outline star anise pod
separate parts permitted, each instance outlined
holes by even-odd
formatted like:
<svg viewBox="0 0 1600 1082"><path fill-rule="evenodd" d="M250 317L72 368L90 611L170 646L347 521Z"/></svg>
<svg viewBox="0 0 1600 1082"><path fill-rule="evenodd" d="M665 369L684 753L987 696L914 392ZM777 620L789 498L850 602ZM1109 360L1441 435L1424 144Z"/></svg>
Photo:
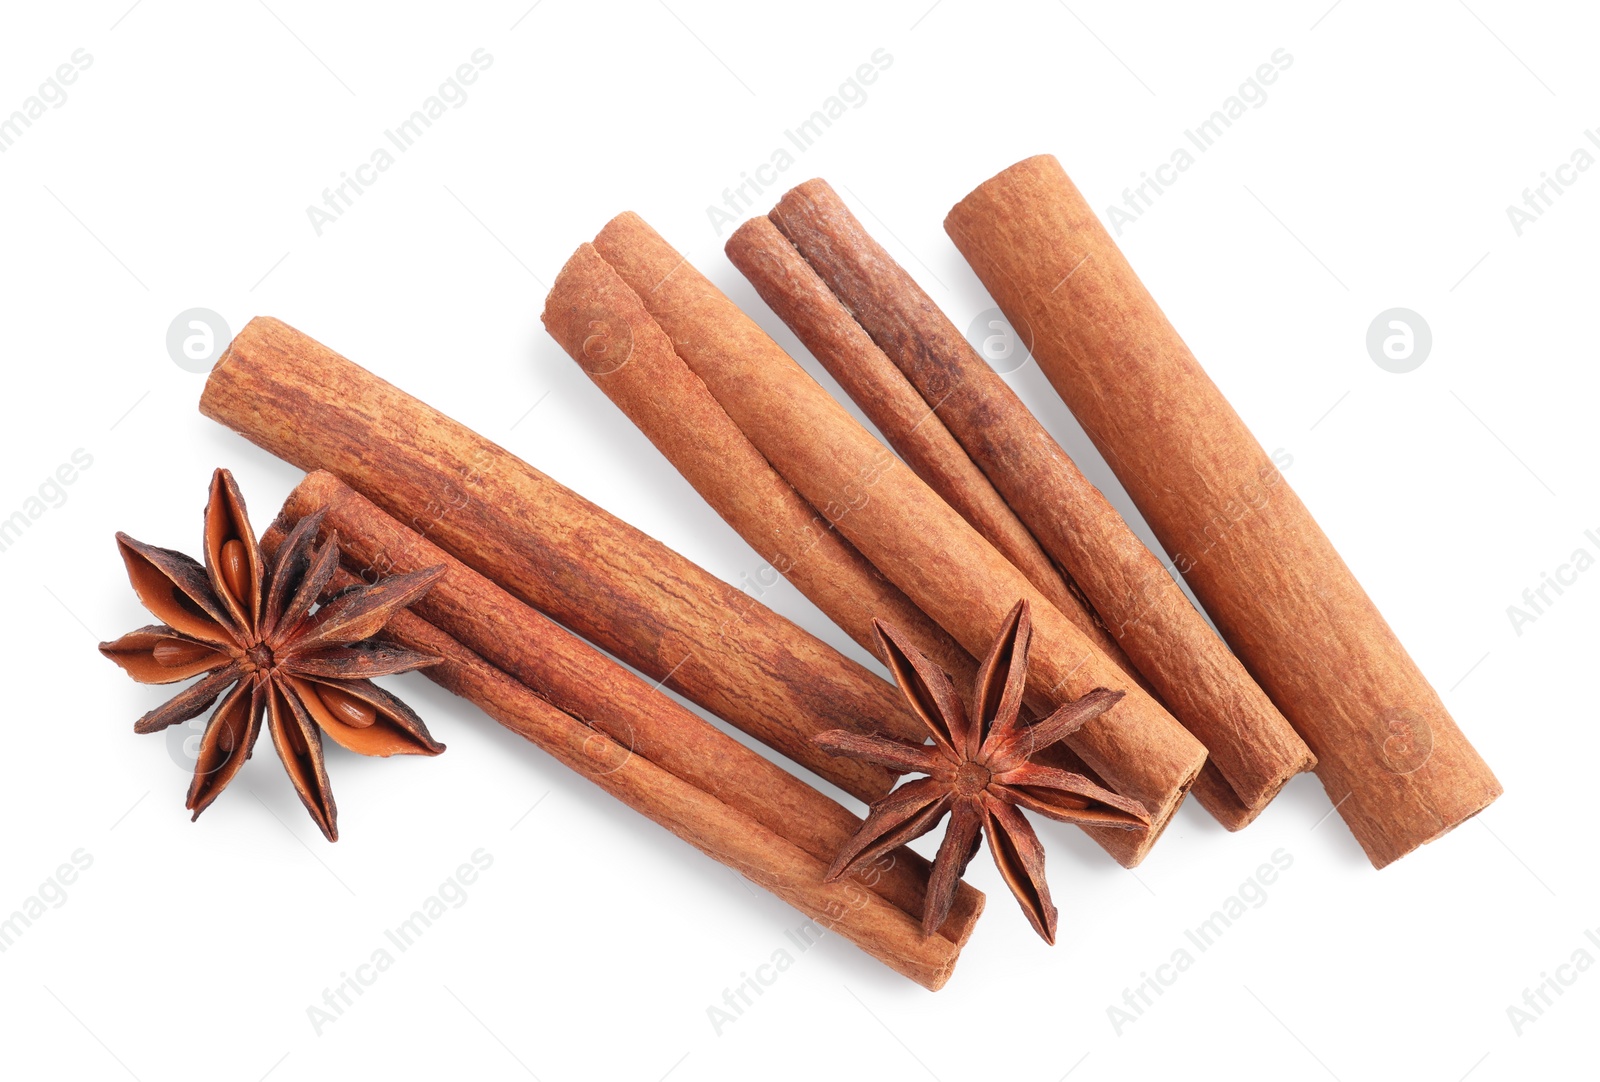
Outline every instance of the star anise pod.
<svg viewBox="0 0 1600 1082"><path fill-rule="evenodd" d="M204 677L135 722L135 732L152 733L196 717L221 698L203 733L186 805L196 819L228 785L253 750L264 716L278 754L311 817L330 841L337 840L336 809L325 767L322 734L363 755L438 754L444 750L413 711L370 679L433 665L440 659L371 639L398 612L419 599L445 571L442 567L393 577L343 592L316 606L340 562L336 539L316 545L321 514L303 519L268 561L263 556L232 475L222 468L214 474L204 518L204 567L182 553L147 545L119 532L116 539L134 589L146 609L165 622L128 633L99 649L140 683L163 684Z"/></svg>
<svg viewBox="0 0 1600 1082"><path fill-rule="evenodd" d="M825 877L831 881L930 831L949 813L951 818L933 866L923 913L923 935L933 935L946 919L960 879L985 834L999 871L1034 927L1047 942L1053 943L1058 919L1044 875L1044 850L1022 807L1061 821L1104 827L1146 829L1150 819L1144 808L1080 775L1031 761L1034 755L1113 707L1125 693L1098 688L1030 725L1021 712L1032 626L1026 600L1014 608L978 673L969 710L965 708L946 674L891 627L874 620L884 657L910 705L932 735L932 745L832 729L814 738L830 752L928 776L908 781L872 805L866 821L840 852Z"/></svg>

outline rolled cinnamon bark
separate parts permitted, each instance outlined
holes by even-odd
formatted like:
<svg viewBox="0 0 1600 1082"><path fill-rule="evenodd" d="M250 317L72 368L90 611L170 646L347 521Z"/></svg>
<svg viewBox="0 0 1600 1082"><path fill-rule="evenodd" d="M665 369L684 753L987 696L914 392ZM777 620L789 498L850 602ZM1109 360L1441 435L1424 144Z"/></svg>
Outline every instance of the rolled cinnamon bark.
<svg viewBox="0 0 1600 1082"><path fill-rule="evenodd" d="M609 397L629 416L719 514L829 617L869 651L877 651L881 641L871 628L875 615L896 628L936 662L969 694L978 661L917 607L811 507L753 445L673 348L638 298L591 245L582 245L559 275L545 303L544 322L551 333ZM1054 750L1060 768L1093 777L1095 771L1063 745Z"/></svg>
<svg viewBox="0 0 1600 1082"><path fill-rule="evenodd" d="M883 353L784 235L766 218L753 218L734 231L724 250L761 296L833 376L912 469L1024 575L1113 662L1148 691L1153 691L1072 584L1052 561L918 391Z"/></svg>
<svg viewBox="0 0 1600 1082"><path fill-rule="evenodd" d="M681 779L561 711L421 619L403 612L385 630L400 644L444 658L425 675L452 692L475 703L499 723L529 740L615 797L717 861L734 870L907 977L934 991L947 983L962 945L939 935L923 938L918 920L855 882L824 883L828 860L810 854L706 792Z"/></svg>
<svg viewBox="0 0 1600 1082"><path fill-rule="evenodd" d="M772 221L760 217L748 220L735 231L724 248L729 259L859 407L918 476L955 509L1093 642L1131 675L1137 675L1119 647L932 408L872 339Z"/></svg>
<svg viewBox="0 0 1600 1082"><path fill-rule="evenodd" d="M552 480L507 451L276 319L253 319L235 338L209 375L200 410L303 470L326 469L477 571L575 632L861 799L873 801L893 788L894 776L882 767L830 757L810 739L831 728L913 734L920 730L895 687L730 585Z"/></svg>
<svg viewBox="0 0 1600 1082"><path fill-rule="evenodd" d="M829 860L814 856L715 798L573 719L435 631L430 636L424 624L398 629L395 637L404 644L446 658L427 672L429 678L483 708L489 715L702 852L785 901L829 931L837 933L899 973L936 992L948 982L964 942L953 942L942 935L923 938L919 921L854 881L824 882Z"/></svg>
<svg viewBox="0 0 1600 1082"><path fill-rule="evenodd" d="M1071 576L1139 672L1149 680L1172 715L1205 745L1210 756L1194 794L1227 828L1237 830L1254 818L1294 775L1314 765L1310 750L1179 588L1173 578L997 372L984 361L915 280L867 232L825 180L810 180L785 194L770 217L857 322L939 416L1042 546Z"/></svg>
<svg viewBox="0 0 1600 1082"><path fill-rule="evenodd" d="M1097 686L1128 691L1120 705L1076 732L1068 742L1109 786L1149 808L1154 823L1144 837L1100 829L1091 832L1118 859L1131 866L1149 850L1204 761L1204 748L1110 661L1017 570L892 453L869 434L757 326L635 214L623 214L608 224L595 239L595 248L636 293L682 357L766 458L863 554L974 656L984 652L1017 599L1027 598L1034 612L1034 638L1028 680L1035 701L1047 704L1081 696Z"/></svg>
<svg viewBox="0 0 1600 1082"><path fill-rule="evenodd" d="M681 358L635 294L587 243L565 265L546 298L543 320L547 329L593 381L637 426L721 516L767 561L769 567L786 577L862 647L874 653L881 643L871 624L876 617L900 631L964 687L976 672L976 660L909 600L806 502L760 453ZM609 350L594 349L598 321L615 341L628 343L625 360Z"/></svg>
<svg viewBox="0 0 1600 1082"><path fill-rule="evenodd" d="M591 739L608 738L586 761L605 763L608 774L619 752L639 757L699 790L826 866L860 826L860 820L842 806L705 721L397 521L329 473L313 472L291 493L262 546L269 547L309 514L322 513L322 539L337 537L347 581L368 581L416 568L443 566L446 570L425 605L412 605L410 613L591 731ZM902 847L856 883L920 922L931 865L916 853ZM981 893L963 882L950 917L938 934L958 951L968 937L985 901ZM399 620L389 630L390 637L414 638L426 630ZM509 726L543 746L542 729ZM645 813L662 822L654 805ZM721 853L729 839L717 837ZM741 818L733 829L747 829Z"/></svg>
<svg viewBox="0 0 1600 1082"><path fill-rule="evenodd" d="M1034 357L1116 473L1221 632L1319 758L1317 772L1333 802L1376 867L1381 867L1449 830L1493 801L1503 790L1278 469L1191 354L1055 158L1046 155L1024 160L987 181L954 207L945 228L1014 325L1032 330Z"/></svg>

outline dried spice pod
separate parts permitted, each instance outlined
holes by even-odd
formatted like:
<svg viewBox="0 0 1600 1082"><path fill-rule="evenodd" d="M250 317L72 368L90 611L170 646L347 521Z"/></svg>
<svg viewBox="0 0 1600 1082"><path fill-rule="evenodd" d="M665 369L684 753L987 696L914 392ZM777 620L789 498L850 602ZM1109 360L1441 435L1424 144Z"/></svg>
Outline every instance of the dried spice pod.
<svg viewBox="0 0 1600 1082"><path fill-rule="evenodd" d="M427 593L443 570L434 566L351 589L317 609L317 597L339 564L336 539L317 544L317 518L309 518L265 560L230 472L215 471L204 519L204 566L183 555L117 534L119 549L140 602L165 623L141 628L99 648L140 683L165 684L201 676L200 680L136 722L135 732L152 733L197 716L221 699L202 735L186 804L196 819L229 784L249 756L265 722L279 756L310 816L330 841L337 840L337 812L323 758L322 733L361 755L437 754L444 750L416 714L369 679L427 667L438 658L371 638L395 615ZM356 729L327 708L324 691L344 702L365 704L372 716Z"/></svg>
<svg viewBox="0 0 1600 1082"><path fill-rule="evenodd" d="M935 861L924 912L923 935L930 935L945 922L959 878L977 850L981 830L1003 877L1039 936L1054 944L1058 919L1045 878L1043 845L1019 809L1026 808L1055 820L1110 829L1145 830L1151 819L1143 807L1080 776L1033 760L1036 755L1115 706L1125 694L1097 688L1030 725L1022 714L1031 631L1028 601L1016 604L981 666L969 703L964 705L945 673L888 625L876 625L895 678L932 739L931 745L837 731L818 735L818 743L835 753L927 776L904 784L874 805L864 825L839 852L829 870L830 881L932 830L949 814L950 822Z"/></svg>

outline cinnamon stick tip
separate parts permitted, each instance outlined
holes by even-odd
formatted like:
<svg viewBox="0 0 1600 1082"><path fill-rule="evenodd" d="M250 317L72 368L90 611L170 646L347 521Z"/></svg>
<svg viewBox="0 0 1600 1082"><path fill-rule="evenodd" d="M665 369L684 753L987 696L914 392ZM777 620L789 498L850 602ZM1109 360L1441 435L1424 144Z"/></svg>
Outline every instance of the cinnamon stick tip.
<svg viewBox="0 0 1600 1082"><path fill-rule="evenodd" d="M276 317L259 315L251 318L243 328L239 330L225 347L207 375L198 403L198 409L202 415L220 421L229 427L238 427L227 419L230 410L218 404L219 396L226 400L226 391L223 385L231 375L232 363L241 351L247 354L257 350L267 350L274 341L303 339L309 341L305 335Z"/></svg>
<svg viewBox="0 0 1600 1082"><path fill-rule="evenodd" d="M724 252L737 269L761 291L760 281L770 275L777 281L792 283L796 274L805 275L809 268L789 237L771 217L756 216L747 220L737 227L724 246ZM775 207L772 215L778 215Z"/></svg>
<svg viewBox="0 0 1600 1082"><path fill-rule="evenodd" d="M635 344L635 326L646 324L641 301L593 242L580 244L558 274L547 295L541 319L546 330L590 377L599 378L620 370L632 357ZM624 219L620 214L606 228ZM637 215L625 211L648 229Z"/></svg>
<svg viewBox="0 0 1600 1082"><path fill-rule="evenodd" d="M609 242L620 237L639 236L665 244L664 238L639 214L631 210L624 210L612 218L596 233L593 244L599 249L607 248Z"/></svg>
<svg viewBox="0 0 1600 1082"><path fill-rule="evenodd" d="M996 182L1015 174L1034 171L1040 169L1065 173L1064 168L1056 156L1049 153L1040 153L1019 160L994 174L973 188L956 206L958 208L969 199Z"/></svg>
<svg viewBox="0 0 1600 1082"><path fill-rule="evenodd" d="M558 272L554 281L547 294L540 318L543 325L552 336L560 339L557 326L562 309L568 307L584 294L585 290L582 284L574 284L581 280L586 272L591 272L595 262L605 262L591 242L581 242Z"/></svg>
<svg viewBox="0 0 1600 1082"><path fill-rule="evenodd" d="M793 235L785 218L790 215L802 220L815 217L819 212L825 214L831 210L846 210L840 196L824 178L816 177L796 185L787 191L777 202L767 216L768 220L786 237L792 240Z"/></svg>
<svg viewBox="0 0 1600 1082"><path fill-rule="evenodd" d="M294 332L293 328L275 317L263 315L258 315L251 318L224 348L212 369L212 373L224 366L232 359L236 346L242 343L248 343L286 332ZM209 374L206 385L210 384Z"/></svg>
<svg viewBox="0 0 1600 1082"><path fill-rule="evenodd" d="M1044 171L1066 176L1065 171L1059 160L1053 154L1043 153L1022 159L1001 170L974 187L962 199L955 203L942 222L945 233L960 245L960 235L964 230L963 219L969 210L969 206L983 196L991 186L1001 183L1017 174Z"/></svg>
<svg viewBox="0 0 1600 1082"><path fill-rule="evenodd" d="M724 252L733 257L738 249L759 248L764 241L770 243L773 237L782 235L778 228L769 217L756 216L746 220L735 229L724 246Z"/></svg>
<svg viewBox="0 0 1600 1082"><path fill-rule="evenodd" d="M779 199L769 217L780 215L783 206L802 200L817 202L839 202L840 198L829 182L820 177L814 177L792 187Z"/></svg>

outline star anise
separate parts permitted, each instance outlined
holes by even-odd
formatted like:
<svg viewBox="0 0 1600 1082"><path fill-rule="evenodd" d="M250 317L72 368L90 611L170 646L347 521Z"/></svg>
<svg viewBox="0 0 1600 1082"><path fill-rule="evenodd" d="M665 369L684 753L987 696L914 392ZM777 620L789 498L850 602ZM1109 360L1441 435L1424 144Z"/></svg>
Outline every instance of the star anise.
<svg viewBox="0 0 1600 1082"><path fill-rule="evenodd" d="M1104 827L1145 829L1150 821L1145 808L1077 774L1031 761L1034 755L1113 707L1125 693L1098 688L1030 725L1021 712L1032 626L1026 600L1016 605L978 673L969 710L964 707L947 675L891 627L874 620L884 657L911 707L932 734L932 745L832 729L814 738L830 752L929 776L906 782L872 805L866 821L840 852L826 876L829 882L934 829L948 812L952 816L935 860L924 905L923 934L932 936L947 917L960 879L985 834L999 871L1037 932L1053 944L1058 919L1044 875L1044 851L1021 807L1057 820Z"/></svg>
<svg viewBox="0 0 1600 1082"><path fill-rule="evenodd" d="M215 471L204 519L204 566L178 552L147 545L119 532L116 539L134 589L145 608L165 622L128 633L99 649L140 683L163 684L204 677L135 722L135 732L152 733L196 717L221 698L202 735L186 806L196 819L229 784L253 749L265 716L278 754L311 817L330 841L337 840L336 809L325 767L321 733L360 755L437 754L444 750L413 711L370 679L429 666L440 659L372 639L396 613L419 599L445 571L442 567L392 577L343 592L315 607L340 562L336 539L316 545L321 514L304 518L268 561L263 556L230 471Z"/></svg>

